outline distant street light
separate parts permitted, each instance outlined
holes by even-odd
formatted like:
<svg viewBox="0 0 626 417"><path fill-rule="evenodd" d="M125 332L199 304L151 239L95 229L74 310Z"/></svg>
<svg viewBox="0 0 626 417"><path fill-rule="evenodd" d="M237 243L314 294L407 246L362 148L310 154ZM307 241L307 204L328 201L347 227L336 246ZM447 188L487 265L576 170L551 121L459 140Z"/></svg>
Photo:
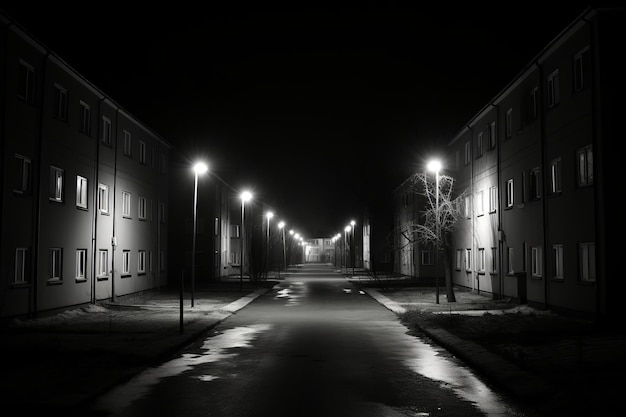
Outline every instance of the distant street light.
<svg viewBox="0 0 626 417"><path fill-rule="evenodd" d="M427 168L430 172L435 172L436 184L436 199L435 216L436 238L435 270L436 280L436 303L439 304L439 270L438 266L439 262L440 223L439 212L439 172L442 167L440 160L433 160L428 163Z"/></svg>
<svg viewBox="0 0 626 417"><path fill-rule="evenodd" d="M352 252L355 245L355 227L356 221L353 220L350 222L351 226L351 238L352 236L350 247L350 254L352 265L352 272L354 276L356 258L356 253Z"/></svg>
<svg viewBox="0 0 626 417"><path fill-rule="evenodd" d="M266 272L269 272L270 266L270 223L271 217L272 219L274 215L271 211L266 213L267 223L267 229L266 250Z"/></svg>
<svg viewBox="0 0 626 417"><path fill-rule="evenodd" d="M348 267L348 246L347 235L350 231L351 230L351 226L349 225L344 228L344 251L345 267L346 273L347 275Z"/></svg>
<svg viewBox="0 0 626 417"><path fill-rule="evenodd" d="M284 226L285 228L285 223L286 222L282 221L278 223L278 228L281 230L282 234L282 247L283 257L282 261L284 264L286 270L286 262L285 241L285 231ZM280 278L280 271L281 263L279 262L278 275L279 280Z"/></svg>
<svg viewBox="0 0 626 417"><path fill-rule="evenodd" d="M195 275L195 265L196 242L197 220L197 208L198 180L198 176L203 174L208 171L208 167L205 163L201 162L197 162L193 167L194 175L194 192L193 215L192 249L192 254L191 265L192 269L191 284L191 306L194 307Z"/></svg>
<svg viewBox="0 0 626 417"><path fill-rule="evenodd" d="M245 232L245 202L249 201L252 197L252 194L248 191L243 191L240 196L241 200L241 235L240 242L241 258L240 281L240 291L243 287L243 281L244 259L244 252L245 244L244 246Z"/></svg>

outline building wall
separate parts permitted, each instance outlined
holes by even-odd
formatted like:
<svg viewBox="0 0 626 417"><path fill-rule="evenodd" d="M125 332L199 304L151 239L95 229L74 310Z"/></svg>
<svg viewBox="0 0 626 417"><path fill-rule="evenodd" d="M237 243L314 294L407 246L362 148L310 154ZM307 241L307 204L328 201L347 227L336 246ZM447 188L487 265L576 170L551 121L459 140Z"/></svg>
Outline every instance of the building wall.
<svg viewBox="0 0 626 417"><path fill-rule="evenodd" d="M1 144L2 150L2 211L0 260L2 301L0 316L16 316L69 307L146 290L163 284L167 279L162 267L167 264L167 222L161 222L157 212L160 206L167 220L168 191L166 180L170 145L103 94L60 58L33 39L17 25L1 15L2 39L3 96ZM108 186L108 205L105 210L100 210L99 184ZM111 135L108 144L103 141L103 116L111 122ZM122 215L122 191L130 192L130 211ZM107 250L107 265L99 266L100 250ZM124 249L129 251L128 270L124 272ZM129 147L123 146L124 130L130 134ZM143 201L140 219L139 201Z"/></svg>

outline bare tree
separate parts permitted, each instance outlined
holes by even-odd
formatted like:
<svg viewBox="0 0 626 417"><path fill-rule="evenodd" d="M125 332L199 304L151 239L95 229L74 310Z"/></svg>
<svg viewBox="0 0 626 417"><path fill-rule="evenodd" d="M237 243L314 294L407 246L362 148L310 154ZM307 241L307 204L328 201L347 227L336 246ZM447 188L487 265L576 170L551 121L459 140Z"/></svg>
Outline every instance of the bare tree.
<svg viewBox="0 0 626 417"><path fill-rule="evenodd" d="M453 251L451 239L452 233L462 215L460 202L464 201L466 190L455 197L454 190L454 179L450 176L439 174L438 184L439 188L437 197L437 184L435 176L422 173L415 173L409 180L408 190L423 197L420 201L424 206L419 212L418 218L405 226L407 232L403 234L408 243L418 242L424 245L439 248L439 252L434 255L438 257L443 253L446 290L446 294L448 302L455 302L456 298L453 290L452 279Z"/></svg>

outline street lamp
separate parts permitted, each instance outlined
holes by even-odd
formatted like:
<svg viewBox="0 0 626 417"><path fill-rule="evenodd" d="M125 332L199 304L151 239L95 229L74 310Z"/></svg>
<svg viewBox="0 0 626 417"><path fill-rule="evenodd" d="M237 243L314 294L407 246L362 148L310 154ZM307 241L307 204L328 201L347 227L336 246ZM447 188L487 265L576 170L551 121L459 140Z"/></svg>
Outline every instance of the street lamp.
<svg viewBox="0 0 626 417"><path fill-rule="evenodd" d="M275 215L271 211L266 213L267 223L267 237L266 242L267 240L266 249L266 273L269 272L270 266L270 221L273 216Z"/></svg>
<svg viewBox="0 0 626 417"><path fill-rule="evenodd" d="M350 222L351 226L351 232L352 230L351 237L352 237L350 247L350 256L352 263L352 271L354 276L356 258L355 254L356 255L353 251L355 240L355 226L356 222L353 220Z"/></svg>
<svg viewBox="0 0 626 417"><path fill-rule="evenodd" d="M243 287L243 281L244 259L244 250L245 228L245 202L249 201L252 197L252 194L248 191L243 191L240 196L241 200L241 235L240 244L241 258L240 281L240 291Z"/></svg>
<svg viewBox="0 0 626 417"><path fill-rule="evenodd" d="M435 253L436 260L435 264L436 286L436 303L439 304L439 277L438 273L439 255L440 233L439 203L439 172L442 167L440 160L432 160L427 164L427 169L435 173L436 183L436 199L435 216L436 238L436 255Z"/></svg>
<svg viewBox="0 0 626 417"><path fill-rule="evenodd" d="M282 260L285 264L285 269L286 267L286 262L285 243L285 231L284 229L285 223L286 222L282 221L278 223L278 228L281 230L282 234L282 240L283 258ZM279 264L278 273L278 277L280 280L280 261Z"/></svg>
<svg viewBox="0 0 626 417"><path fill-rule="evenodd" d="M351 229L351 225L347 225L344 229L344 252L345 266L346 274L347 276L348 266L348 248L347 233L349 233Z"/></svg>
<svg viewBox="0 0 626 417"><path fill-rule="evenodd" d="M198 162L193 166L194 176L194 192L193 215L192 249L192 256L191 265L192 269L191 284L191 306L194 307L195 274L196 233L197 227L197 202L198 176L203 174L208 171L208 166L203 162Z"/></svg>

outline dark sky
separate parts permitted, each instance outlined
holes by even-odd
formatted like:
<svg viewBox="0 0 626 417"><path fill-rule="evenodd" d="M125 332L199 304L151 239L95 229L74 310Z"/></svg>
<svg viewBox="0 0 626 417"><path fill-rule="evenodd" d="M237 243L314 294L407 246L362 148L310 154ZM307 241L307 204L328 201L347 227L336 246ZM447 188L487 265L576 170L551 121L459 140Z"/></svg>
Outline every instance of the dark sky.
<svg viewBox="0 0 626 417"><path fill-rule="evenodd" d="M535 7L503 2L501 6L453 7L449 4L424 8L417 3L363 2L358 6L259 6L248 8L239 3L231 7L197 2L195 7L181 3L139 9L109 2L87 8L47 1L35 14L29 2L6 2L0 7L103 92L175 146L184 158L206 157L212 170L235 189L250 187L257 197L307 237L329 236L341 231L351 218L359 215L362 206L391 201L392 190L439 150L545 46L586 8L586 3L570 2L560 10L547 4Z"/></svg>

